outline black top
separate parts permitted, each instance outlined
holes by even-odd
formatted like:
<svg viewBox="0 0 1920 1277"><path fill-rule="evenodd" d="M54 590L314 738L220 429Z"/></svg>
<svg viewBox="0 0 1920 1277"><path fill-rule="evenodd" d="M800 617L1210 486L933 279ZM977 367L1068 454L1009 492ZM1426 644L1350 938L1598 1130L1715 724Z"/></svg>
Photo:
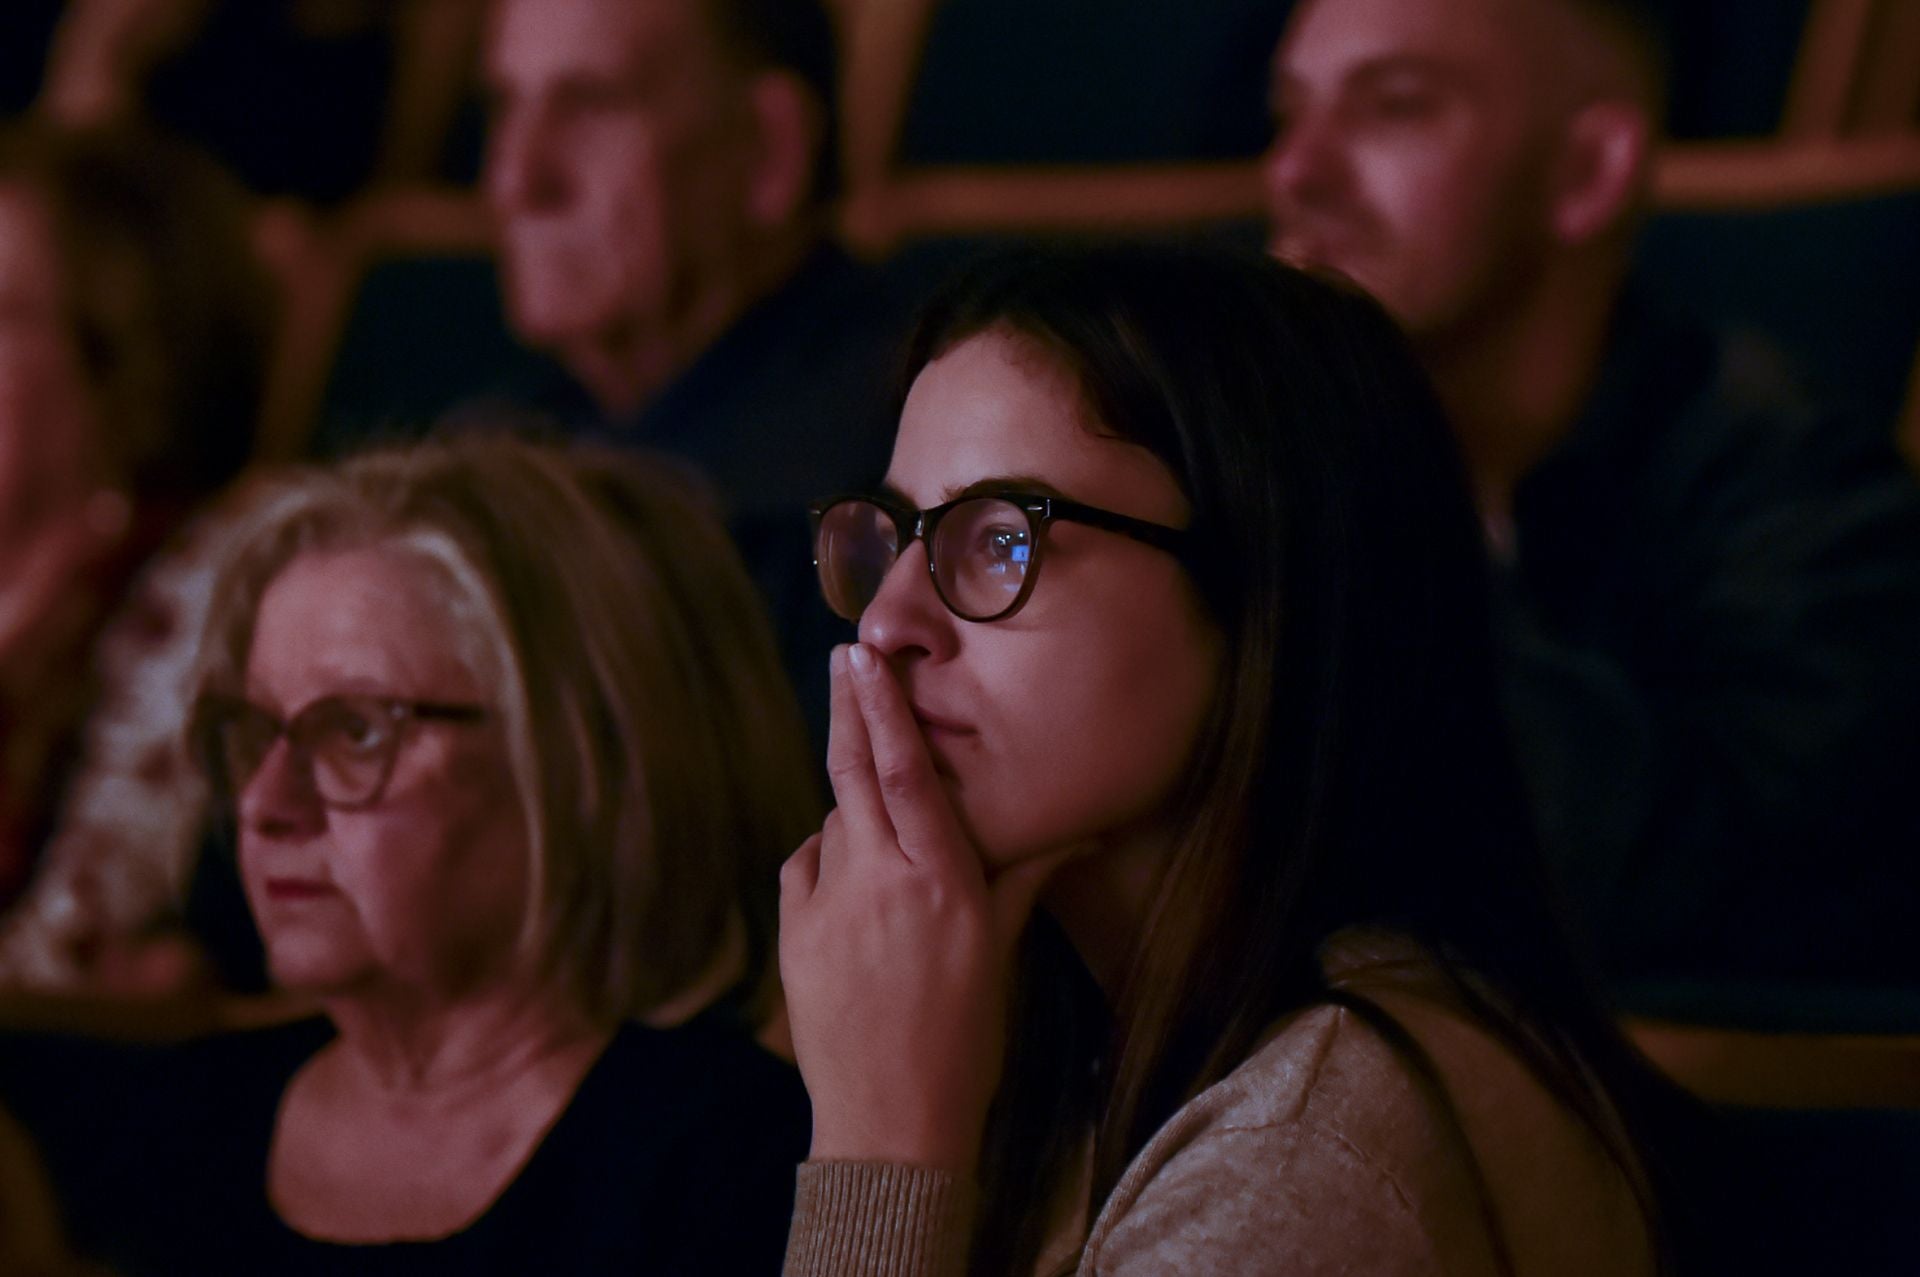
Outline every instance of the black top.
<svg viewBox="0 0 1920 1277"><path fill-rule="evenodd" d="M1622 307L1595 394L1567 441L1527 476L1515 495L1515 556L1503 578L1517 743L1543 812L1547 843L1580 919L1615 981L1799 979L1894 984L1920 977L1920 951L1910 941L1920 910L1920 807L1908 792L1920 770L1920 493L1884 426L1818 411L1764 343L1682 322L1631 298Z"/></svg>
<svg viewBox="0 0 1920 1277"><path fill-rule="evenodd" d="M783 515L854 483L872 483L882 476L891 450L893 381L905 337L907 300L889 277L855 262L834 246L818 248L780 288L757 302L631 420L608 422L593 432L609 439L628 441L692 459L713 482L735 519Z"/></svg>
<svg viewBox="0 0 1920 1277"><path fill-rule="evenodd" d="M665 1032L630 1024L619 1031L517 1177L469 1228L437 1242L342 1246L308 1239L281 1222L266 1198L267 1159L280 1098L295 1070L332 1037L325 1022L308 1022L170 1048L108 1048L99 1044L16 1040L0 1045L0 1095L37 1140L64 1205L75 1248L124 1274L462 1274L776 1274L780 1268L792 1203L794 1166L807 1154L807 1100L797 1073L732 1030L704 1023Z"/></svg>
<svg viewBox="0 0 1920 1277"><path fill-rule="evenodd" d="M824 756L828 698L827 657L832 644L853 639L852 627L832 615L821 598L812 559L806 505L815 499L877 484L887 468L894 433L893 402L911 302L905 286L828 246L818 249L786 283L756 304L632 420L596 423L581 429L589 437L656 450L686 460L711 481L724 505L728 527L768 606L789 675L796 687L818 755Z"/></svg>

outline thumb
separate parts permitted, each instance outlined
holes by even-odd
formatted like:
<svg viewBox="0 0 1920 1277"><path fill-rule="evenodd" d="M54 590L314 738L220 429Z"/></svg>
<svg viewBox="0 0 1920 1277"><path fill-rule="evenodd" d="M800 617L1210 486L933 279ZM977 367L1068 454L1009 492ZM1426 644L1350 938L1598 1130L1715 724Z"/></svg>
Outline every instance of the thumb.
<svg viewBox="0 0 1920 1277"><path fill-rule="evenodd" d="M1018 941L1036 905L1039 896L1059 866L1072 857L1080 848L1071 847L1010 866L998 873L988 884L988 905L992 933L1001 953L1009 952Z"/></svg>

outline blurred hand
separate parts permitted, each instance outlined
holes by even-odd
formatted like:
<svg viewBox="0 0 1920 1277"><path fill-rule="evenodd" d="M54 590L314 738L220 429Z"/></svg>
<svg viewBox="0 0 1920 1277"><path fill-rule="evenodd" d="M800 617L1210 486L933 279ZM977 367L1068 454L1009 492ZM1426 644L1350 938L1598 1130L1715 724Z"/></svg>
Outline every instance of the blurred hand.
<svg viewBox="0 0 1920 1277"><path fill-rule="evenodd" d="M814 1107L813 1159L889 1161L973 1173L987 1112L1003 1070L1007 1000L1014 950L1041 888L1065 852L1012 866L989 883L934 769L905 697L889 669L872 649L860 644L833 652L829 770L838 806L782 870L780 957L796 1056Z"/></svg>

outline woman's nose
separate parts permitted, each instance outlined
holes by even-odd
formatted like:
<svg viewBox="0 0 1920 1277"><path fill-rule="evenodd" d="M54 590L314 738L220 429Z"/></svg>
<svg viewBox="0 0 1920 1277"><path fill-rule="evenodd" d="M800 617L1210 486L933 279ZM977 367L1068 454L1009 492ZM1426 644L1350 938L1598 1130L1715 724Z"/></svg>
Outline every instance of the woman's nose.
<svg viewBox="0 0 1920 1277"><path fill-rule="evenodd" d="M285 836L309 832L324 824L324 807L315 787L311 766L284 736L274 741L250 776L243 781L236 797L238 822L245 829L258 834Z"/></svg>
<svg viewBox="0 0 1920 1277"><path fill-rule="evenodd" d="M889 657L912 651L940 658L952 654L957 620L940 600L928 568L927 552L924 542L911 543L884 575L878 592L860 616L859 639Z"/></svg>

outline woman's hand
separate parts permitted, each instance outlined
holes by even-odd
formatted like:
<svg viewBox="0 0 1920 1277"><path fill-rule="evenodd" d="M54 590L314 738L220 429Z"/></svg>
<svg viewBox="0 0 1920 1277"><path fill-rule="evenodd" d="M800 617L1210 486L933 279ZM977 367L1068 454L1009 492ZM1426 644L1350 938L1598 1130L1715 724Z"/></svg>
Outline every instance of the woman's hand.
<svg viewBox="0 0 1920 1277"><path fill-rule="evenodd" d="M838 806L782 870L780 958L798 1061L814 1105L813 1159L890 1161L971 1174L1003 1064L1007 994L1015 945L1057 855L1023 863L1001 873L989 884L928 756L924 740L894 676L871 648L858 644L833 652L829 770Z"/></svg>

